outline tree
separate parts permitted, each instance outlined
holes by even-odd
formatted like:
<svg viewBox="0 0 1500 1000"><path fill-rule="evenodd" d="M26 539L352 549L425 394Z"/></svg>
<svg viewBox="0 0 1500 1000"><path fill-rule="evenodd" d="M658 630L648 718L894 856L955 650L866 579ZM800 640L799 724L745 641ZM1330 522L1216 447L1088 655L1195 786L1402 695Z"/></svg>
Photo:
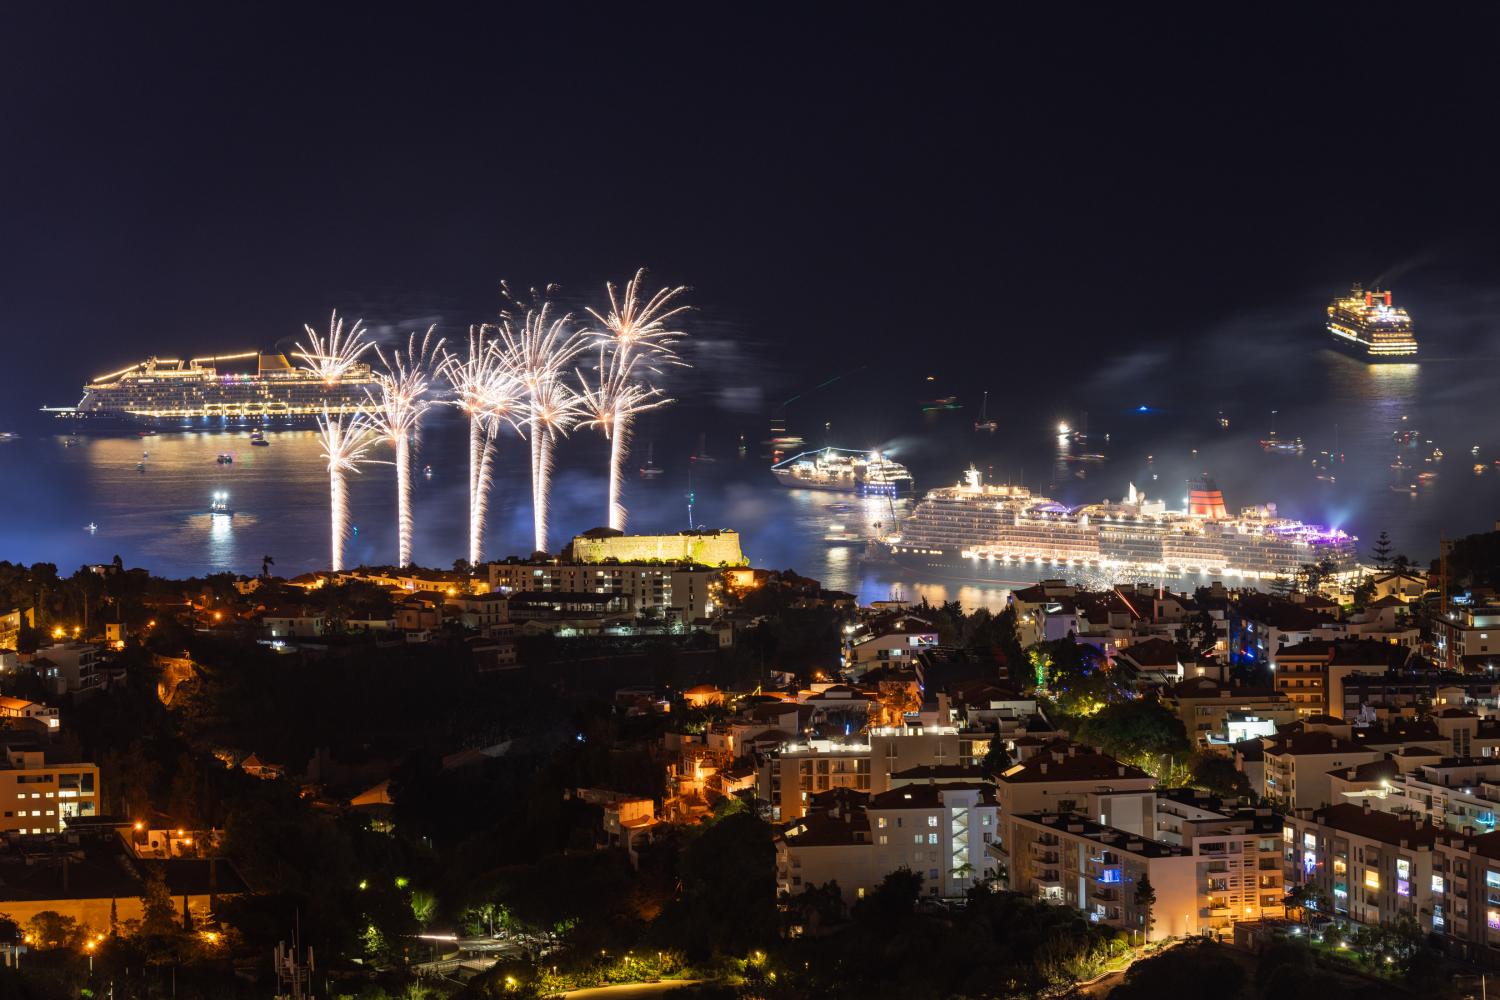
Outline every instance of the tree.
<svg viewBox="0 0 1500 1000"><path fill-rule="evenodd" d="M55 911L45 910L37 913L27 924L28 932L38 947L42 949L75 948L81 944L84 936L84 928L80 927L76 919L70 916L65 916Z"/></svg>
<svg viewBox="0 0 1500 1000"><path fill-rule="evenodd" d="M1193 786L1223 797L1245 797L1253 794L1247 775L1236 767L1232 759L1221 754L1206 751L1198 753L1192 760L1189 780Z"/></svg>
<svg viewBox="0 0 1500 1000"><path fill-rule="evenodd" d="M143 912L140 927L141 933L148 936L169 937L174 935L179 927L176 917L174 904L162 872L159 868L152 868L143 880L141 897Z"/></svg>
<svg viewBox="0 0 1500 1000"><path fill-rule="evenodd" d="M271 555L267 554L262 556L261 578L270 578L270 566L275 565L275 560Z"/></svg>
<svg viewBox="0 0 1500 1000"><path fill-rule="evenodd" d="M1190 749L1186 731L1181 720L1157 701L1131 700L1107 705L1080 725L1078 734L1080 739L1116 757L1141 759L1183 755Z"/></svg>
<svg viewBox="0 0 1500 1000"><path fill-rule="evenodd" d="M1002 737L997 732L991 739L987 750L982 760L982 766L986 775L997 775L1008 769L1012 765L1013 761Z"/></svg>
<svg viewBox="0 0 1500 1000"><path fill-rule="evenodd" d="M1144 938L1149 938L1154 925L1153 909L1157 901L1156 893L1147 875L1143 873L1136 885L1134 893L1134 904L1141 912Z"/></svg>
<svg viewBox="0 0 1500 1000"><path fill-rule="evenodd" d="M1376 569L1382 572L1388 570L1391 564L1392 543L1387 531L1382 529L1372 546L1371 553Z"/></svg>

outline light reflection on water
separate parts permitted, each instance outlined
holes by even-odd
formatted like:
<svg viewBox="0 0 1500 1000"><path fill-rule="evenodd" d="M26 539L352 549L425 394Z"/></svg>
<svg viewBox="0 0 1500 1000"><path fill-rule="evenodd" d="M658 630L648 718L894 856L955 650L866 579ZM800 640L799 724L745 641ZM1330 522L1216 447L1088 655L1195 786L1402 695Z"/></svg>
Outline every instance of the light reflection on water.
<svg viewBox="0 0 1500 1000"><path fill-rule="evenodd" d="M1207 472L1217 478L1231 509L1274 501L1286 515L1349 528L1368 540L1389 529L1399 550L1423 560L1435 554L1437 537L1489 529L1500 506L1500 403L1486 366L1432 360L1419 365L1370 365L1326 351L1298 354L1296 363L1236 371L1232 363L1208 365L1162 400L1148 396L1149 377L1066 404L1045 385L1021 386L989 398L1001 430L978 435L970 412L901 415L879 395L848 401L838 415L852 443L881 417L900 424L901 453L922 489L956 482L971 461L993 480L1019 483L1070 504L1122 497L1130 483L1177 506L1185 479ZM55 434L29 434L0 448L0 558L55 561L64 569L114 556L170 576L219 571L257 573L263 554L275 557L277 571L288 576L327 564L327 482L318 444L312 431L269 432L270 448L251 447L247 434L165 433L150 437L85 437L69 448ZM680 531L686 526L690 474L696 524L737 528L755 565L795 569L867 600L896 597L1001 607L1009 588L1002 584L912 579L909 569L866 562L863 541L883 534L912 504L780 487L754 453L739 462L722 446L717 464L688 463L701 426L720 438L728 431L709 417L676 412L637 437L654 441L661 479L626 478L632 532ZM434 475L416 477L416 558L425 565L448 566L464 551L467 476L462 425L435 419L415 461ZM554 492L552 546L604 521L606 442L580 432L560 447ZM498 448L487 553L496 556L529 551L530 515L525 442L507 437ZM346 547L350 564L390 562L394 553L394 483L389 466L373 465L351 479L351 521L361 529ZM1272 454L1261 450L1275 408L1280 437L1302 437L1303 455ZM1057 420L1078 422L1087 407L1091 438L1077 443L1058 439ZM209 517L208 502L219 489L229 494L233 518ZM1421 431L1421 447L1401 449L1391 435L1402 428ZM1410 492L1404 482L1423 470L1440 473ZM826 540L836 523L855 538L841 545ZM1389 468L1398 450L1413 467L1408 472ZM1080 453L1103 453L1103 461L1077 462ZM1441 462L1428 462L1433 446L1446 452ZM1049 569L1040 576L1076 575L1076 571Z"/></svg>

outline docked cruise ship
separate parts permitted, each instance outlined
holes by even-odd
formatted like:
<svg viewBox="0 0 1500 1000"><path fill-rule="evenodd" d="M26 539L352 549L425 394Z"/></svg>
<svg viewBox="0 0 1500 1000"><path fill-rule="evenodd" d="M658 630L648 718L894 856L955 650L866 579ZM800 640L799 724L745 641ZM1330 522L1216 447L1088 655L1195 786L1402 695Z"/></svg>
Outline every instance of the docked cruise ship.
<svg viewBox="0 0 1500 1000"><path fill-rule="evenodd" d="M771 466L772 474L786 487L856 493L862 496L898 496L910 493L914 485L908 469L877 452L865 452L827 447L797 455Z"/></svg>
<svg viewBox="0 0 1500 1000"><path fill-rule="evenodd" d="M1369 361L1413 362L1417 359L1418 345L1413 332L1410 316L1405 308L1394 306L1391 291L1364 290L1356 283L1347 296L1336 298L1327 307L1327 329L1337 345Z"/></svg>
<svg viewBox="0 0 1500 1000"><path fill-rule="evenodd" d="M1229 516L1220 491L1206 476L1191 484L1188 511L1168 510L1162 500L1149 500L1132 485L1125 499L1072 507L1033 494L1024 487L984 484L980 473L971 467L962 483L929 491L886 544L896 562L945 576L1002 582L1024 580L1037 571L1085 567L1119 579L1200 574L1219 578L1268 579L1295 574L1300 566L1328 558L1341 568L1354 565L1356 539L1346 533L1279 517L1273 505L1245 509L1237 516Z"/></svg>
<svg viewBox="0 0 1500 1000"><path fill-rule="evenodd" d="M373 391L378 382L367 364L355 363L337 382L327 383L318 374L292 366L284 354L249 353L184 360L153 358L90 380L78 405L46 411L75 421L80 429L140 426L209 427L307 423L322 412L349 413L368 403L367 389Z"/></svg>

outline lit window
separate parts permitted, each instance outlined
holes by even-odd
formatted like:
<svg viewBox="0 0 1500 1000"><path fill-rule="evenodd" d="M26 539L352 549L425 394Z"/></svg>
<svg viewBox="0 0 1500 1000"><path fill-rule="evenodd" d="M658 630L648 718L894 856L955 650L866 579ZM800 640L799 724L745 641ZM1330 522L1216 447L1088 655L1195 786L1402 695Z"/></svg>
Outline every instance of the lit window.
<svg viewBox="0 0 1500 1000"><path fill-rule="evenodd" d="M930 827L934 827L938 826L938 818L934 815L929 815L927 818L927 825Z"/></svg>
<svg viewBox="0 0 1500 1000"><path fill-rule="evenodd" d="M1440 894L1445 891L1445 885L1443 876L1434 874L1431 878L1431 892Z"/></svg>
<svg viewBox="0 0 1500 1000"><path fill-rule="evenodd" d="M938 842L938 834L934 833L929 834L927 839L927 843L931 845L936 845Z"/></svg>
<svg viewBox="0 0 1500 1000"><path fill-rule="evenodd" d="M1379 873L1373 869L1366 869L1364 877L1364 885L1366 889L1377 890L1380 888L1380 880Z"/></svg>

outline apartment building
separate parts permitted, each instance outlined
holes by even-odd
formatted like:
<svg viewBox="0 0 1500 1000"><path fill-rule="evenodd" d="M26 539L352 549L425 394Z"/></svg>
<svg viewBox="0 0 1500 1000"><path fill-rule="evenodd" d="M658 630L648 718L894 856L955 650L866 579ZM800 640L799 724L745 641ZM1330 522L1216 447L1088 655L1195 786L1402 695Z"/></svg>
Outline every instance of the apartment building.
<svg viewBox="0 0 1500 1000"><path fill-rule="evenodd" d="M1420 821L1377 810L1368 804L1338 804L1320 809L1299 809L1286 817L1282 831L1287 885L1314 885L1329 899L1334 915L1369 924L1392 923L1403 918L1426 923L1433 911L1435 886L1434 847L1439 830Z"/></svg>
<svg viewBox="0 0 1500 1000"><path fill-rule="evenodd" d="M1158 789L1156 797L1157 840L1186 848L1199 862L1199 888L1207 896L1198 914L1205 928L1216 935L1229 933L1236 922L1285 917L1281 817L1270 809L1222 799L1196 789Z"/></svg>
<svg viewBox="0 0 1500 1000"><path fill-rule="evenodd" d="M1053 904L1074 908L1094 922L1155 940L1201 933L1208 927L1200 913L1206 907L1204 894L1199 892L1198 861L1186 848L1146 838L1069 813L1023 813L1006 818L1012 841L1008 854L998 859L1008 866L1009 887ZM1148 879L1157 900L1149 912L1136 893L1143 880Z"/></svg>
<svg viewBox="0 0 1500 1000"><path fill-rule="evenodd" d="M0 746L0 834L9 833L32 835L57 833L66 827L68 820L99 815L102 798L97 765L89 763L49 764L38 744L18 740Z"/></svg>
<svg viewBox="0 0 1500 1000"><path fill-rule="evenodd" d="M863 733L840 738L789 737L779 748L764 755L757 774L757 797L770 803L772 822L789 822L804 817L814 794L841 788L878 794L891 789L893 775L922 766L974 765L974 747L987 745L953 726L874 727Z"/></svg>
<svg viewBox="0 0 1500 1000"><path fill-rule="evenodd" d="M909 784L872 796L849 792L829 792L815 797L808 813L787 828L776 840L778 892L796 894L809 887L836 881L847 903L853 903L891 872L904 868L923 876L923 895L941 898L961 898L977 883L997 877L997 863L986 851L999 825L993 788L984 782L956 782L943 784Z"/></svg>
<svg viewBox="0 0 1500 1000"><path fill-rule="evenodd" d="M1348 738L1318 729L1290 734L1267 740L1262 753L1263 773L1262 795L1289 808L1309 808L1327 805L1332 799L1329 772L1381 759L1384 755L1382 750L1359 744Z"/></svg>
<svg viewBox="0 0 1500 1000"><path fill-rule="evenodd" d="M1475 670L1489 671L1500 664L1500 605L1479 605L1455 608L1442 615L1434 615L1431 621L1435 652L1440 663L1448 669L1456 671Z"/></svg>
<svg viewBox="0 0 1500 1000"><path fill-rule="evenodd" d="M548 562L501 562L488 565L491 592L515 593L526 592L604 595L619 597L623 608L637 615L656 614L688 621L711 617L717 609L723 578L723 570L700 567L669 565L601 565L578 563Z"/></svg>
<svg viewBox="0 0 1500 1000"><path fill-rule="evenodd" d="M1189 739L1199 748L1208 747L1211 737L1228 738L1227 721L1236 712L1245 717L1252 716L1278 724L1294 721L1298 711L1284 692L1266 688L1236 687L1208 677L1190 677L1165 691L1162 698L1163 705L1173 711L1182 720Z"/></svg>

